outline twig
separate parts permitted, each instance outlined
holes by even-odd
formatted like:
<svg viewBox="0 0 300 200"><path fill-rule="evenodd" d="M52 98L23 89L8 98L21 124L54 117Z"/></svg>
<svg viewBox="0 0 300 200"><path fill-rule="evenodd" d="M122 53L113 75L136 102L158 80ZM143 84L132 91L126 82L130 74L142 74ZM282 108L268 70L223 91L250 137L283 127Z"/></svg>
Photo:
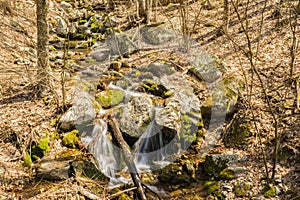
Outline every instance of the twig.
<svg viewBox="0 0 300 200"><path fill-rule="evenodd" d="M81 194L89 199L93 200L97 200L102 199L102 198L94 194L87 190L82 188L82 189L79 190L79 191Z"/></svg>
<svg viewBox="0 0 300 200"><path fill-rule="evenodd" d="M138 187L134 187L132 188L126 189L113 194L108 196L107 198L110 199L116 198L117 197L124 193L134 190L138 189L136 188Z"/></svg>
<svg viewBox="0 0 300 200"><path fill-rule="evenodd" d="M142 183L142 185L152 193L160 200L161 200L160 196L148 186L147 185Z"/></svg>

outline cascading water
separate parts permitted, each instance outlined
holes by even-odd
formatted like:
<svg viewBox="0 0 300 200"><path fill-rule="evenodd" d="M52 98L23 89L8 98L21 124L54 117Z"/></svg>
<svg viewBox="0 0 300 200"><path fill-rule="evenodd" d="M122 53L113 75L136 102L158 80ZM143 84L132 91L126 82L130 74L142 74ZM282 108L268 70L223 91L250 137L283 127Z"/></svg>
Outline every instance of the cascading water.
<svg viewBox="0 0 300 200"><path fill-rule="evenodd" d="M164 167L166 165L170 163L170 162L165 160L166 157L168 152L163 148L165 145L163 139L163 134L161 128L155 121L156 120L152 120L149 124L146 130L141 136L134 146L134 153L135 163L139 172L143 172L151 170L151 166L156 165L160 165L160 167ZM158 107L155 109L155 113L158 113L160 109L162 108Z"/></svg>
<svg viewBox="0 0 300 200"><path fill-rule="evenodd" d="M121 163L120 154L120 150L117 146L113 144L112 139L109 135L107 131L107 123L102 119L97 121L93 128L91 135L81 137L81 139L88 149L95 157L99 168L103 174L110 178L110 186L113 187L119 184L129 182L125 178L117 176L117 172L121 169L120 161Z"/></svg>

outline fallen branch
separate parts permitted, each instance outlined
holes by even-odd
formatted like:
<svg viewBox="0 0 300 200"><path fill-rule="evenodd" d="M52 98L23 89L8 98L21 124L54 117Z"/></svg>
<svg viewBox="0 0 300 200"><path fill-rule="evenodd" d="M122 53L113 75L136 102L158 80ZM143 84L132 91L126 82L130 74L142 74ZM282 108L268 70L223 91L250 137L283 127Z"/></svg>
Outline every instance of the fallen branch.
<svg viewBox="0 0 300 200"><path fill-rule="evenodd" d="M126 192L133 191L131 190L136 190L137 188L138 187L134 187L132 188L131 188L124 190L118 192L111 195L106 198L109 199L113 199L121 195Z"/></svg>
<svg viewBox="0 0 300 200"><path fill-rule="evenodd" d="M119 126L117 120L113 117L111 116L109 120L109 124L112 128L113 129L113 133L119 144L122 150L124 156L125 162L128 168L133 181L134 185L137 189L137 198L140 200L145 200L147 199L143 189L139 175L136 167L134 163L134 160L129 147L127 143L125 141L120 131Z"/></svg>

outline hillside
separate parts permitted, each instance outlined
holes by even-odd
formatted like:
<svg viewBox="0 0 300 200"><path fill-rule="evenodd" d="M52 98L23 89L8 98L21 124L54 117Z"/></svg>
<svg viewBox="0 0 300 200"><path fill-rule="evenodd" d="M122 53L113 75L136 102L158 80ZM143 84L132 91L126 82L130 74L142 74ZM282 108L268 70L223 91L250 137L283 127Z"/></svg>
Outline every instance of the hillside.
<svg viewBox="0 0 300 200"><path fill-rule="evenodd" d="M240 158L233 167L236 171L235 178L229 180L210 177L204 180L196 176L194 182L185 185L171 188L165 184L157 184L171 195L163 199L268 199L300 199L300 106L300 61L298 44L300 36L299 27L299 12L290 13L290 7L299 5L297 1L286 1L280 4L279 1L241 1L237 4L232 4L229 0L229 11L226 32L220 28L224 25L223 2L211 0L211 5L204 1L191 1L181 8L179 3L160 3L154 14L157 19L153 26L163 22L180 32L184 23L184 31L199 44L204 51L216 55L224 65L223 74L243 79L244 87L239 93L239 100L235 111L227 115L220 140L210 151L211 155L217 154L226 155L236 155ZM33 0L16 0L10 1L0 0L0 14L1 18L0 29L0 117L0 199L117 199L110 195L117 192L108 189L108 179L95 180L90 177L71 176L63 180L47 180L37 177L40 157L31 164L26 163L26 153L43 138L48 137L50 150L44 156L55 156L64 151L74 150L76 159L82 155L90 160L92 156L86 151L80 141L76 141L76 145L70 147L62 142L63 134L59 129L57 122L63 114L62 109L61 73L65 58L63 54L64 38L59 36L57 28L61 18L70 24L77 23L77 28L95 35L77 39L81 36L76 35L73 43L69 42L69 51L66 59L69 65L66 69L66 104L68 108L72 106L73 87L76 83L75 78L80 70L91 64L89 54L98 43L107 37L109 31L114 29L121 33L139 27L135 15L134 6L127 7L117 2L114 9L109 8L101 1L71 1L49 0L50 57L55 89L59 97L59 106L52 94L39 99L34 92L37 81L36 48L37 38L35 4ZM134 53L121 62L138 66L160 58L169 60L169 54L147 51ZM276 192L268 197L264 188L267 183L266 168L270 177L272 173L274 150L277 144L278 154L275 177L270 185ZM217 179L220 185L218 189L208 192L204 185L204 181L208 182ZM178 65L183 75L185 71L184 59L176 58L170 60ZM88 28L83 25L91 21L91 16L100 21L93 33L91 23ZM246 190L243 194L238 195L237 187ZM197 167L201 168L202 160L197 158ZM119 190L126 190L131 186L121 186ZM249 189L244 189L244 185L249 185ZM292 27L296 27L294 36ZM205 118L205 129L208 124ZM128 196L133 192L127 191ZM146 26L143 22L139 26ZM121 195L119 199L126 199ZM293 50L293 40L295 45Z"/></svg>

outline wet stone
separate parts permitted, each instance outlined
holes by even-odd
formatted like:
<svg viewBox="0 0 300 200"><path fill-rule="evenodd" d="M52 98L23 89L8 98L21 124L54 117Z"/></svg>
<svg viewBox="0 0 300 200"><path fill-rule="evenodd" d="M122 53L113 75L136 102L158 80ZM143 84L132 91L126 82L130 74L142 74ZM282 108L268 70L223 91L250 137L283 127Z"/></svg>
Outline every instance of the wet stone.
<svg viewBox="0 0 300 200"><path fill-rule="evenodd" d="M154 109L153 104L151 98L147 96L149 95L143 94L140 96L133 96L129 97L128 103L123 108L121 114L122 112L120 119L120 128L123 132L132 137L138 137L142 135L151 121L153 117L154 113Z"/></svg>

